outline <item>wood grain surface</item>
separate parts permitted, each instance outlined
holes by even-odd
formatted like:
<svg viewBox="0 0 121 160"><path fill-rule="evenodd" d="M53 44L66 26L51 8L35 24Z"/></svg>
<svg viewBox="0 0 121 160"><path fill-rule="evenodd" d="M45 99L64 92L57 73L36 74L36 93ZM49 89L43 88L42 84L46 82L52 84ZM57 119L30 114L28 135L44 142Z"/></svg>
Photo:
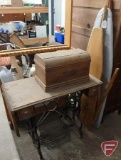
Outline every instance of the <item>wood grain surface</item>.
<svg viewBox="0 0 121 160"><path fill-rule="evenodd" d="M103 71L103 29L99 28L94 28L93 30L88 44L87 51L90 54L91 58L90 71L90 75L91 74L97 78L101 80Z"/></svg>

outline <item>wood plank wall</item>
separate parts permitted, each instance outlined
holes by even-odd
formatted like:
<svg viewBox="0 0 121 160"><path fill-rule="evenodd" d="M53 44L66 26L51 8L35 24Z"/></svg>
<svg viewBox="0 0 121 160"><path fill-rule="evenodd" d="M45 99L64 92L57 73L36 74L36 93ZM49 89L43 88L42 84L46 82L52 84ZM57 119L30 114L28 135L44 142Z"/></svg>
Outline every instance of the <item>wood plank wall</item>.
<svg viewBox="0 0 121 160"><path fill-rule="evenodd" d="M101 8L108 4L108 0L73 0L73 4L72 21L72 31L71 46L74 48L80 48L86 50L90 35L95 19L100 8ZM106 105L105 114L109 113L113 111L121 109L121 0L110 0L112 3L113 23L114 47L114 49L113 72L117 66L118 67L120 68L120 71L116 81L108 96Z"/></svg>
<svg viewBox="0 0 121 160"><path fill-rule="evenodd" d="M72 21L72 33L71 46L75 48L80 48L86 50L88 41L90 36L91 31L96 17L98 12L100 8L105 7L103 6L108 5L108 0L103 0L99 1L95 0L73 0ZM120 15L118 11L120 10L121 2L120 0L113 0L113 4L114 18L114 30L117 30L118 26L118 20L116 19L120 19ZM117 32L118 34L118 31Z"/></svg>

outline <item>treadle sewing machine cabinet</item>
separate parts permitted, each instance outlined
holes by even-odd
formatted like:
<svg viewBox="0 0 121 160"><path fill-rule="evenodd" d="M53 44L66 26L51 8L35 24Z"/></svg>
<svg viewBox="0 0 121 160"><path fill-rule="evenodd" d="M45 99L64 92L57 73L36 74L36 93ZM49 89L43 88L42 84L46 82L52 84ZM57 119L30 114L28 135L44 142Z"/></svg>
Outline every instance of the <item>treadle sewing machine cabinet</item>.
<svg viewBox="0 0 121 160"><path fill-rule="evenodd" d="M32 135L34 135L33 139L37 138L39 147L38 145L38 151L40 155L40 157L42 156L41 152L40 143L38 138L37 130L37 126L35 125L32 127L31 122L31 121L34 116L47 111L49 112L49 110L51 108L52 109L52 106L49 106L50 108L48 109L47 108L48 101L51 101L60 97L62 97L60 107L63 106L63 97L71 93L73 93L81 90L88 90L88 107L86 120L85 125L92 125L96 110L96 104L98 99L100 88L100 84L101 86L102 82L90 75L88 81L74 84L67 85L63 87L55 89L55 90L48 93L44 92L44 90L43 89L35 79L35 77L9 82L5 84L2 85L2 92L6 108L7 111L10 117L13 127L16 132L17 135L20 136L18 127L17 122L17 121L26 120L30 120L30 125L32 128L31 131L32 131ZM10 95L15 95L13 96Z"/></svg>
<svg viewBox="0 0 121 160"><path fill-rule="evenodd" d="M78 92L79 91L88 90L88 100L87 102L88 106L86 114L86 118L85 125L88 126L92 125L94 119L95 113L97 109L96 106L99 96L100 86L102 82L90 75L88 80L83 82L71 83L63 87L59 88L58 88L48 93L47 94L35 79L35 77L30 78L26 79L23 79L7 83L2 85L2 91L5 104L7 112L10 117L10 120L17 135L20 136L18 127L17 122L21 120L28 120L30 125L29 124L30 131L31 129L32 137L33 139L37 139L38 147L38 151L40 155L41 160L42 159L42 155L40 146L40 142L38 138L37 128L37 124L33 125L33 118L34 116L44 112L49 112L48 105L48 101L51 101L57 99L57 101L56 105L59 106L59 103L58 105L57 105L59 97L62 97L62 103L64 97L62 96L66 96L72 93ZM66 18L65 23L66 21L65 28L65 44L60 46L54 46L42 48L38 48L26 49L17 50L6 52L0 52L0 56L13 56L25 54L32 54L59 50L70 49L71 45L70 40L71 42L71 28L72 4L72 0L66 0ZM65 104L61 103L60 106L61 107ZM49 106L49 107L53 109L53 107ZM15 96L10 96L13 95Z"/></svg>

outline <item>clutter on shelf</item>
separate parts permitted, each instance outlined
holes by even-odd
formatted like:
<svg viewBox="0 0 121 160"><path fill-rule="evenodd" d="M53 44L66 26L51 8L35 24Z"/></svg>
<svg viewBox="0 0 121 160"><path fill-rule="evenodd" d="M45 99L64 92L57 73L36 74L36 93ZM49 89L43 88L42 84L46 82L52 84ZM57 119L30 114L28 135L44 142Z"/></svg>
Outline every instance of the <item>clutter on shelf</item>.
<svg viewBox="0 0 121 160"><path fill-rule="evenodd" d="M29 37L27 38L37 38L35 37L40 38L47 37L47 33L46 29L47 31L46 25L44 25L40 22L37 22L33 20L32 20L30 21L29 21L25 23L21 21L11 21L7 23L1 23L0 26L0 33L4 33L11 34L14 32L19 36L23 36L25 35Z"/></svg>
<svg viewBox="0 0 121 160"><path fill-rule="evenodd" d="M26 6L30 6L41 5L42 4L42 0L35 0L37 1L33 0L21 0L23 1L23 5Z"/></svg>
<svg viewBox="0 0 121 160"><path fill-rule="evenodd" d="M60 43L63 44L64 44L64 33L65 31L64 27L63 27L60 25L56 25L55 36L55 41Z"/></svg>
<svg viewBox="0 0 121 160"><path fill-rule="evenodd" d="M28 36L28 38L37 38L35 37L40 38L47 37L46 25L43 25L41 22L33 20L29 20L31 21L27 21L26 24L27 24L26 27L27 32Z"/></svg>
<svg viewBox="0 0 121 160"><path fill-rule="evenodd" d="M26 24L24 22L20 21L9 21L11 22L4 23L0 23L0 32L5 33L13 33L14 31L18 31L23 30Z"/></svg>

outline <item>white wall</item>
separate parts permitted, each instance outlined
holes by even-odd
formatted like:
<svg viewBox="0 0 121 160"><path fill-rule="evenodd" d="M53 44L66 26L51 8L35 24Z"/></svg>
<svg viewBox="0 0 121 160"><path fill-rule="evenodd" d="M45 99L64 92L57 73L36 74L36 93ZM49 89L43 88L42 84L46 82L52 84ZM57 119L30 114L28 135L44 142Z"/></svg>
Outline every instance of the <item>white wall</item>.
<svg viewBox="0 0 121 160"><path fill-rule="evenodd" d="M62 0L62 5L61 18L61 26L65 27L65 0Z"/></svg>
<svg viewBox="0 0 121 160"><path fill-rule="evenodd" d="M48 0L49 13L48 15L49 17L49 35L53 35L51 33L51 0Z"/></svg>
<svg viewBox="0 0 121 160"><path fill-rule="evenodd" d="M65 0L54 0L55 2L55 14L54 18L55 16L54 23L55 23L54 26L56 26L58 24L62 26L63 27L65 27ZM51 35L51 0L48 0L49 8L49 35Z"/></svg>
<svg viewBox="0 0 121 160"><path fill-rule="evenodd" d="M54 19L54 27L55 29L56 25L61 25L62 15L62 0L54 0L54 6L55 10Z"/></svg>

